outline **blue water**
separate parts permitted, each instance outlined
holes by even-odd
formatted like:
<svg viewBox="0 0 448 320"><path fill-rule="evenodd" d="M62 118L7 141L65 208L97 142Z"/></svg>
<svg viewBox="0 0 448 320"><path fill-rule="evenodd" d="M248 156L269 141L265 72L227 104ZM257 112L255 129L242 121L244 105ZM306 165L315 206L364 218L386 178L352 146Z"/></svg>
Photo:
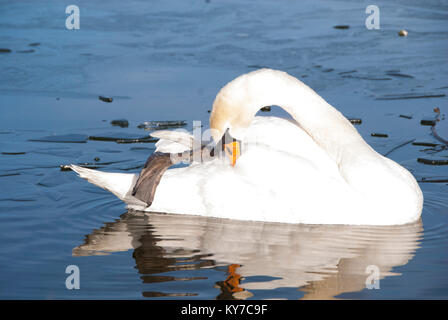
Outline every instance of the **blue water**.
<svg viewBox="0 0 448 320"><path fill-rule="evenodd" d="M434 106L447 114L448 5L442 1L376 1L381 17L380 30L366 30L365 23L367 1L137 1L77 1L80 11L80 30L65 29L65 1L0 1L0 48L12 50L0 55L0 299L147 299L151 298L224 299L331 299L383 299L448 298L448 181L448 166L433 166L417 162L418 158L447 159L448 151L419 120L434 117ZM155 214L148 216L126 210L125 205L111 194L87 183L72 172L60 171L60 165L73 163L94 165L101 170L121 172L138 172L154 148L153 143L120 144L113 142L86 140L88 136L110 134L125 137L141 137L149 133L136 127L146 120L186 120L190 129L194 119L207 124L212 102L220 87L237 76L260 67L269 67L284 70L304 81L349 118L361 118L363 123L355 127L374 148L409 169L421 183L425 201L421 222L395 227L310 226L249 222ZM80 290L68 290L65 285L68 265L77 265L80 271ZM366 289L366 269L370 264L379 268L379 289ZM68 135L75 143L30 141L53 135ZM112 126L109 121L124 118L130 122L127 128ZM447 119L437 125L441 136L448 137ZM410 141L435 143L434 147L415 146ZM98 95L114 98L112 104L100 101ZM398 37L397 32L403 28L409 31L408 37ZM388 138L371 137L373 132L388 134ZM269 115L284 115L280 110L273 108ZM334 25L350 25L349 29L334 29Z"/></svg>

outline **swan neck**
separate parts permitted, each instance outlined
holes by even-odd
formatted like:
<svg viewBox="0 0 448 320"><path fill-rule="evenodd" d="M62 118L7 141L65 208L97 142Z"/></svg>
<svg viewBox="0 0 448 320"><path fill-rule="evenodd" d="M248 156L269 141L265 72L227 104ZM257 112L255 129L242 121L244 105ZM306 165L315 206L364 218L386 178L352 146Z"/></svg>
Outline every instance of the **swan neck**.
<svg viewBox="0 0 448 320"><path fill-rule="evenodd" d="M256 93L257 101L257 111L262 107L268 105L277 105L289 113L303 130L317 142L336 162L340 163L349 156L352 158L361 152L365 154L373 150L368 146L354 127L339 111L328 103L313 90L297 79L286 74L282 74L279 80L277 76L275 81L269 81L270 85L269 89L264 88Z"/></svg>

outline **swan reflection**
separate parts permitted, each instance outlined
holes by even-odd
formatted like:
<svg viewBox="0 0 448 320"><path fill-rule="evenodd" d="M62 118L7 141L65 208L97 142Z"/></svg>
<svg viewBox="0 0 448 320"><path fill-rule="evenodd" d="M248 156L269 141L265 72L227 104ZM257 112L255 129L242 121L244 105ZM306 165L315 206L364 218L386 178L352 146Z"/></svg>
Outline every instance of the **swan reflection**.
<svg viewBox="0 0 448 320"><path fill-rule="evenodd" d="M407 264L413 257L422 237L423 230L421 220L411 224L396 226L380 226L302 225L240 221L195 216L162 214L146 214L129 211L124 214L115 222L107 223L101 228L86 236L83 244L73 249L73 255L77 256L110 254L114 252L131 250L143 283L152 283L172 281L191 281L208 279L205 276L175 277L176 273L165 274L171 271L194 270L209 268L226 271L221 281L216 281L215 286L221 290L217 298L232 298L243 299L252 296L256 290L270 290L283 287L298 288L297 296L306 299L331 299L342 293L360 291L366 288L366 280L370 273L366 273L367 267L371 265L378 267L381 279L400 274L394 273L393 268ZM150 291L142 294L147 297L173 295L168 293ZM185 292L174 295L197 295L195 292Z"/></svg>

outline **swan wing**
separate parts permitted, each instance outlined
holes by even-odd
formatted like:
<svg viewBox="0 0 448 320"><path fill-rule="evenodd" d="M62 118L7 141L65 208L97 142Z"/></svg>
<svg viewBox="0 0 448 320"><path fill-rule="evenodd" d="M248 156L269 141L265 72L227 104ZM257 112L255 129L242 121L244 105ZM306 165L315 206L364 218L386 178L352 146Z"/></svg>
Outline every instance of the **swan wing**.
<svg viewBox="0 0 448 320"><path fill-rule="evenodd" d="M157 138L160 140L155 144L156 148L156 152L169 153L180 153L192 149L194 144L194 139L193 135L188 132L184 131L174 130L159 130L151 133L150 135L155 138Z"/></svg>

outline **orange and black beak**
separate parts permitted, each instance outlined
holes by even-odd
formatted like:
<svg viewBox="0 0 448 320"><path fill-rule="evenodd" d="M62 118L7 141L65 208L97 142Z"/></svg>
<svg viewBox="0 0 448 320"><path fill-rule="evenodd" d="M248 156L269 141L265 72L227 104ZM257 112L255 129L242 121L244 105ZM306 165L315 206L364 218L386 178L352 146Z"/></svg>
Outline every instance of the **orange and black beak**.
<svg viewBox="0 0 448 320"><path fill-rule="evenodd" d="M227 155L230 159L231 165L234 166L235 166L237 160L241 154L240 145L239 141L235 139L233 139L233 141L224 145L224 149Z"/></svg>
<svg viewBox="0 0 448 320"><path fill-rule="evenodd" d="M221 139L221 143L222 151L224 151L229 158L232 166L235 166L237 159L240 157L241 153L241 146L240 141L232 137L229 132L228 128L224 134Z"/></svg>

